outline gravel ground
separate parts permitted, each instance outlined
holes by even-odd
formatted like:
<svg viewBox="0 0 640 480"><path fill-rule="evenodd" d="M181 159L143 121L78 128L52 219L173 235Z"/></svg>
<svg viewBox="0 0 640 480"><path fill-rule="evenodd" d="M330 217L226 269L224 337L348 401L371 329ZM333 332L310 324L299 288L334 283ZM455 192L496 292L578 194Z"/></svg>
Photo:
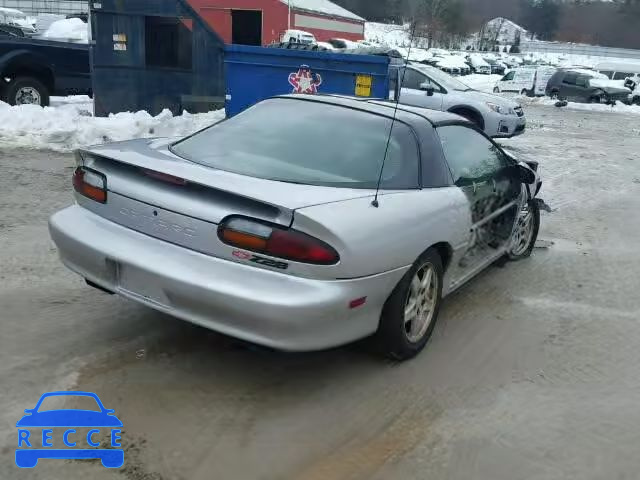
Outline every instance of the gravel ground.
<svg viewBox="0 0 640 480"><path fill-rule="evenodd" d="M0 150L0 479L122 478L132 480L205 479L537 479L636 479L640 468L640 348L640 221L640 135L636 117L533 106L527 110L531 126L526 135L503 143L521 156L540 160L545 181L543 196L555 210L543 217L540 246L530 260L492 268L447 300L428 350L412 362L397 364L372 356L360 345L320 353L299 355L277 353L246 345L89 288L59 264L45 224L49 214L71 203L72 155L38 151ZM15 423L45 390L95 391L124 423L125 467L109 471L96 462L44 460L33 470L17 470L13 460L17 439Z"/></svg>

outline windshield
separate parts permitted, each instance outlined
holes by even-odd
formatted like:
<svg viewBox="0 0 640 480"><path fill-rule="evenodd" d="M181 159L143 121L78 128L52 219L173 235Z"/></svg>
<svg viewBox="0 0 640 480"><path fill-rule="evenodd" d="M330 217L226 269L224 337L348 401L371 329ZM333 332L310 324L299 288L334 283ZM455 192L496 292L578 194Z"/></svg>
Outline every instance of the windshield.
<svg viewBox="0 0 640 480"><path fill-rule="evenodd" d="M172 152L193 162L225 171L270 180L309 185L374 189L377 185L392 119L337 106L290 99L273 99L261 103L227 121L209 128L172 146ZM382 181L382 188L404 189L417 187L418 169L417 145L409 128L397 121L394 125Z"/></svg>
<svg viewBox="0 0 640 480"><path fill-rule="evenodd" d="M442 71L435 68L419 64L412 64L412 66L427 75L436 82L448 90L461 91L469 91L473 89L467 85Z"/></svg>

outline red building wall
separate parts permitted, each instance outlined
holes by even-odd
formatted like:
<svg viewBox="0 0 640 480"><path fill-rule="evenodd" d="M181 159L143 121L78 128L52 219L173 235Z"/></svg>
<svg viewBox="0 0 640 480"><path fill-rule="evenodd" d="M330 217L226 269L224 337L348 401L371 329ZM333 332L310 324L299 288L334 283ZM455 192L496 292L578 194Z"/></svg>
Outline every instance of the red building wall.
<svg viewBox="0 0 640 480"><path fill-rule="evenodd" d="M231 10L262 10L262 44L266 45L280 41L280 37L288 29L288 6L278 0L187 0L191 5L209 24L221 37L225 43L231 44L232 40L232 27ZM296 14L309 18L314 18L321 22L330 21L335 21L351 25L362 25L362 23L338 18L334 18L300 11L291 11L291 28L304 30L314 34L319 41L326 41L332 38L343 38L355 41L363 39L365 35L356 33L337 31L329 31L322 29L299 26L295 24Z"/></svg>

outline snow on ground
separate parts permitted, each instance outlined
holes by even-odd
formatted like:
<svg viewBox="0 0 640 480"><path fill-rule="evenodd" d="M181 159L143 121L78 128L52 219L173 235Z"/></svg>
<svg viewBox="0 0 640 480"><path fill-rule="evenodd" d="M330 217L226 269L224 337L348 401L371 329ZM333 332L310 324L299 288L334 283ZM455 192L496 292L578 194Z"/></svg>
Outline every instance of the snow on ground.
<svg viewBox="0 0 640 480"><path fill-rule="evenodd" d="M407 47L411 44L418 47L426 47L428 43L427 39L422 37L417 36L413 38L413 42L411 42L411 32L409 24L400 25L371 22L365 22L365 41L390 47Z"/></svg>
<svg viewBox="0 0 640 480"><path fill-rule="evenodd" d="M105 118L92 117L93 104L87 96L74 97L53 97L50 108L31 105L11 106L0 101L0 147L6 146L67 151L89 145L136 138L164 136L173 137L185 136L224 119L224 109L202 114L190 114L186 112L175 118L168 109L154 117L144 111L118 113Z"/></svg>
<svg viewBox="0 0 640 480"><path fill-rule="evenodd" d="M640 106L636 105L626 105L617 101L616 106L611 106L604 104L594 104L569 102L566 107L555 107L561 109L565 109L579 111L587 111L620 114L627 114L640 115ZM556 106L557 101L547 97L539 97L531 98L523 96L518 96L519 101L524 105Z"/></svg>
<svg viewBox="0 0 640 480"><path fill-rule="evenodd" d="M49 27L42 35L43 38L52 39L71 41L77 43L88 43L89 35L89 31L88 24L77 18L72 18L68 19L64 19L53 22Z"/></svg>
<svg viewBox="0 0 640 480"><path fill-rule="evenodd" d="M468 85L472 88L480 91L492 93L496 83L504 76L500 75L490 75L472 74L465 76L457 77L457 79L464 83Z"/></svg>
<svg viewBox="0 0 640 480"><path fill-rule="evenodd" d="M372 22L365 22L365 40L371 42L392 47L402 47L409 46L409 41L410 35L408 29L408 25L397 25Z"/></svg>

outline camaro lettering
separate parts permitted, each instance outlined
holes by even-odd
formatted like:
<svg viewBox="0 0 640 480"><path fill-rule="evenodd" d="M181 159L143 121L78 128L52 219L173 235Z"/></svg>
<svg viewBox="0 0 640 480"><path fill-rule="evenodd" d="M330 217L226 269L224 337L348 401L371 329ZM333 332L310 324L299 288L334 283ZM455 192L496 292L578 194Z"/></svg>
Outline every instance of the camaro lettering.
<svg viewBox="0 0 640 480"><path fill-rule="evenodd" d="M142 225L148 226L157 230L182 234L189 237L195 237L197 233L196 229L191 228L165 221L152 216L142 214L134 210L126 208L122 208L119 213L122 215L137 220Z"/></svg>
<svg viewBox="0 0 640 480"><path fill-rule="evenodd" d="M249 261L257 264L265 266L283 270L288 270L289 264L272 260L254 255Z"/></svg>
<svg viewBox="0 0 640 480"><path fill-rule="evenodd" d="M235 257L241 260L245 260L260 265L283 270L287 270L289 267L289 263L277 261L251 254L246 252L240 251L235 251L231 254Z"/></svg>

